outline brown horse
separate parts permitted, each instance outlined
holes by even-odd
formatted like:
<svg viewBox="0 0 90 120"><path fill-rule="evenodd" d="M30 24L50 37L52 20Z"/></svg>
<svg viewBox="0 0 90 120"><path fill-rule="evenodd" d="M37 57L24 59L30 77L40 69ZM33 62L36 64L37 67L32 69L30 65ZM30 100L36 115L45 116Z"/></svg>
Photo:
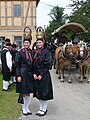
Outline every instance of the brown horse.
<svg viewBox="0 0 90 120"><path fill-rule="evenodd" d="M62 47L58 47L55 52L56 62L56 73L59 72L59 78L61 78L61 82L64 82L64 71L66 64L68 67L68 82L71 83L72 81L71 80L71 76L69 75L71 75L70 71L71 71L72 60L73 56L73 46L72 42L67 42L69 43L65 43Z"/></svg>
<svg viewBox="0 0 90 120"><path fill-rule="evenodd" d="M56 48L55 53L56 65L55 69L56 67L56 74L58 74L58 64L59 60L58 62L59 58L59 54L61 54L62 46L60 46Z"/></svg>
<svg viewBox="0 0 90 120"><path fill-rule="evenodd" d="M87 68L88 74L88 84L90 81L90 51L85 42L81 41L78 43L78 50L76 56L79 63L80 73L80 78L79 82L83 82L83 74L87 73L86 72L86 68Z"/></svg>

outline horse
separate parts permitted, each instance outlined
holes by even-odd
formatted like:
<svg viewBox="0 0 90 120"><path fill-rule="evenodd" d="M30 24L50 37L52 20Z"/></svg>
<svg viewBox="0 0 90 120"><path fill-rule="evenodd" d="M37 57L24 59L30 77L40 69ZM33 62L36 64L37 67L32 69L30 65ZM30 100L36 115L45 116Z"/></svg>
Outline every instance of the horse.
<svg viewBox="0 0 90 120"><path fill-rule="evenodd" d="M59 75L59 79L61 79L61 82L64 82L64 71L66 64L68 67L68 82L71 83L72 83L71 78L71 72L70 74L72 62L74 56L73 51L73 46L72 42L67 42L69 43L66 43L62 46L57 48L55 52L56 62L56 74L58 71Z"/></svg>
<svg viewBox="0 0 90 120"><path fill-rule="evenodd" d="M61 54L62 46L60 46L56 48L55 53L55 62L56 60L55 66L56 70L56 74L58 74L58 64L59 60L58 62L59 58L59 54Z"/></svg>
<svg viewBox="0 0 90 120"><path fill-rule="evenodd" d="M88 84L90 81L90 49L89 49L84 41L80 41L78 44L78 50L76 54L76 59L78 60L80 72L80 78L79 76L80 80L78 81L82 83L83 82L83 78L85 78L86 69L88 72Z"/></svg>

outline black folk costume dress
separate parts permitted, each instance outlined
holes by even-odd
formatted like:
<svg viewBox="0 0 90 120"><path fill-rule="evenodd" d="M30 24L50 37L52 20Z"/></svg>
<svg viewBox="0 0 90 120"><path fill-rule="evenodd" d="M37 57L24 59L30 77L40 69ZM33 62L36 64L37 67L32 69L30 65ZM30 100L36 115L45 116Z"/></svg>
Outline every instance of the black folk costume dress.
<svg viewBox="0 0 90 120"><path fill-rule="evenodd" d="M16 64L16 78L20 76L22 79L22 81L20 82L17 81L16 84L16 91L17 93L26 94L33 93L33 81L32 66L32 61L31 50L29 49L30 50L23 48L21 50L17 52L15 60Z"/></svg>
<svg viewBox="0 0 90 120"><path fill-rule="evenodd" d="M35 97L40 100L48 100L53 99L53 94L52 83L50 74L49 70L51 69L52 61L52 56L48 49L42 48L44 49L33 51L33 74L36 74L37 76L40 75L42 76L42 79L40 80L34 80L34 97Z"/></svg>

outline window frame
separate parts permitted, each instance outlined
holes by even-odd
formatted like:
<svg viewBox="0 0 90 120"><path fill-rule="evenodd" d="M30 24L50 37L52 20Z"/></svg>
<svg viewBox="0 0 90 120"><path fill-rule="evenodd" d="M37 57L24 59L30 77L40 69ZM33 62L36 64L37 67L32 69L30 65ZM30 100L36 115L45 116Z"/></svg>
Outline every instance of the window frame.
<svg viewBox="0 0 90 120"><path fill-rule="evenodd" d="M19 4L15 4L13 7L13 11L14 17L21 17L21 5Z"/></svg>
<svg viewBox="0 0 90 120"><path fill-rule="evenodd" d="M15 42L19 45L19 49L21 49L22 48L22 36L13 36L14 40L14 42ZM18 37L19 39L17 39ZM20 38L21 38L21 39L20 39Z"/></svg>

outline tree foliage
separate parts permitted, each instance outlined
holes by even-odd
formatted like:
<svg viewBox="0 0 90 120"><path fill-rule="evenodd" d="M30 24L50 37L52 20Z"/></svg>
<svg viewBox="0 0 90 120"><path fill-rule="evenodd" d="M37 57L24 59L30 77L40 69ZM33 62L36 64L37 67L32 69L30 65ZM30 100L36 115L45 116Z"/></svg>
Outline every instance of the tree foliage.
<svg viewBox="0 0 90 120"><path fill-rule="evenodd" d="M88 33L86 34L81 35L82 40L83 38L88 41L90 41L90 0L71 0L72 2L72 4L68 5L73 8L72 12L69 17L68 15L64 14L64 8L58 6L54 7L53 8L48 15L50 16L52 20L50 22L49 20L49 25L45 30L48 42L49 41L50 41L52 36L51 33L57 28L61 26L66 23L66 22L69 18L69 22L74 22L82 24L88 31Z"/></svg>
<svg viewBox="0 0 90 120"><path fill-rule="evenodd" d="M88 31L87 35L86 35L83 37L87 40L90 40L90 0L85 0L87 1L83 0L70 0L73 1L73 2L74 3L69 6L74 7L73 10L72 14L69 16L69 21L72 22L76 22L82 24L84 27L85 25L85 27Z"/></svg>
<svg viewBox="0 0 90 120"><path fill-rule="evenodd" d="M59 24L58 23L54 21L50 21L49 24L49 25L46 29L45 31L46 35L46 39L49 43L50 42L52 41L52 37L51 33L57 28L59 27Z"/></svg>
<svg viewBox="0 0 90 120"><path fill-rule="evenodd" d="M64 8L61 7L61 9L59 6L55 6L57 7L54 7L48 15L51 17L52 21L56 22L61 25L65 23L65 20L66 16L64 14Z"/></svg>
<svg viewBox="0 0 90 120"><path fill-rule="evenodd" d="M52 21L49 21L49 25L48 26L45 30L47 42L48 40L50 42L52 37L51 33L57 28L64 24L65 24L66 21L68 16L65 14L64 13L64 8L58 6L54 6L56 7L53 7L53 9L51 9L50 13L48 15L51 17Z"/></svg>

